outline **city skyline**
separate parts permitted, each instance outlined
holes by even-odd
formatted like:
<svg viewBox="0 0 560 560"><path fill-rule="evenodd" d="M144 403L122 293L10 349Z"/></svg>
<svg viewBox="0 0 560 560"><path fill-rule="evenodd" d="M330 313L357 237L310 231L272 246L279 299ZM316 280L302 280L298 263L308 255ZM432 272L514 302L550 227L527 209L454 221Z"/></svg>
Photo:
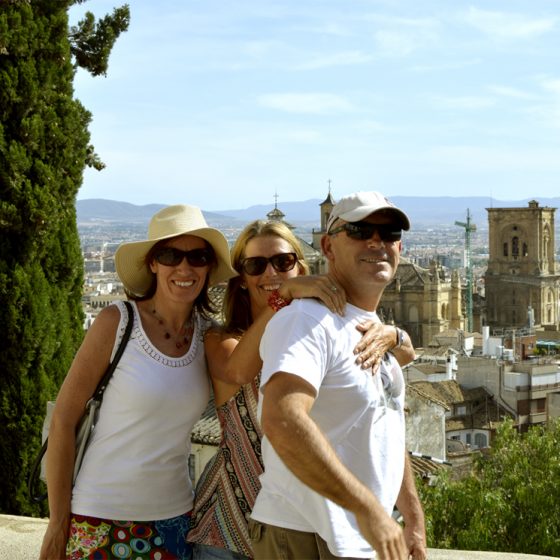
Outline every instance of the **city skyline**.
<svg viewBox="0 0 560 560"><path fill-rule="evenodd" d="M501 2L497 0L449 3L439 0L416 3L408 1L318 0L311 5L282 0L262 3L255 0L208 2L165 0L158 3L130 0L131 28L116 41L106 78L92 78L79 69L75 82L75 94L92 113L92 142L107 167L102 173L87 169L78 199L105 198L138 204L187 202L211 210L272 203L277 192L279 203L324 197L330 184L337 198L354 190L379 190L390 196L486 196L496 201L555 197L560 176L560 99L559 44L560 10L552 0ZM123 2L100 0L75 6L69 11L71 25L88 9L100 18Z"/></svg>

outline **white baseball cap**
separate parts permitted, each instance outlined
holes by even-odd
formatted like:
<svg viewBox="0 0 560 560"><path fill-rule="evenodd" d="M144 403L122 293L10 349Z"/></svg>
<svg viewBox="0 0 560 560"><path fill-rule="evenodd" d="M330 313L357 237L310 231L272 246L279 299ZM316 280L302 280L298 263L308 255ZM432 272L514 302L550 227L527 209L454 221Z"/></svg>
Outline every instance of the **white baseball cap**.
<svg viewBox="0 0 560 560"><path fill-rule="evenodd" d="M334 206L328 220L326 229L328 233L334 223L337 219L341 219L347 222L354 222L362 220L371 214L380 211L388 211L394 214L403 230L410 230L410 222L408 217L402 210L398 208L381 193L374 191L362 191L350 194L340 199Z"/></svg>

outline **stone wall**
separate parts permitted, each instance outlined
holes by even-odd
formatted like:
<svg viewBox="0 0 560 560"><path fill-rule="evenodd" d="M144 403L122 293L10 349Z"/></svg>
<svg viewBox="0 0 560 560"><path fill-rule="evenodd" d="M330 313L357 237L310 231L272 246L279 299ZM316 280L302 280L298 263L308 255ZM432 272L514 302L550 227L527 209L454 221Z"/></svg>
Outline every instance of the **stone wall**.
<svg viewBox="0 0 560 560"><path fill-rule="evenodd" d="M42 519L0 515L0 560L37 560L43 535L47 525L47 519ZM462 551L453 551L434 549L428 549L428 560L553 560L553 557L505 553Z"/></svg>

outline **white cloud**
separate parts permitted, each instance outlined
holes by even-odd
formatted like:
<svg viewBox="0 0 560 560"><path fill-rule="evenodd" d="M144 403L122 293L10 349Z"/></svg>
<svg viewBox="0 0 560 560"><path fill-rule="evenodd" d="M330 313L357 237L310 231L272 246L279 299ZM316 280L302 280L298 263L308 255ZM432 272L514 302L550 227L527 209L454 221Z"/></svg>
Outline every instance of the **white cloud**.
<svg viewBox="0 0 560 560"><path fill-rule="evenodd" d="M560 79L556 79L548 78L547 79L543 79L541 83L543 88L547 91L552 92L552 93L560 96Z"/></svg>
<svg viewBox="0 0 560 560"><path fill-rule="evenodd" d="M518 149L504 146L496 147L469 145L456 145L452 146L435 146L420 153L424 160L431 160L452 168L463 168L475 171L497 170L501 172L505 169L530 170L539 168L557 172L560 168L556 150L552 149L544 150L540 148L536 150L530 150L525 147Z"/></svg>
<svg viewBox="0 0 560 560"><path fill-rule="evenodd" d="M531 18L522 14L503 12L482 10L472 6L465 15L466 22L480 31L496 39L502 40L517 39L528 39L539 36L552 30L556 25L558 18L553 17L543 18Z"/></svg>
<svg viewBox="0 0 560 560"><path fill-rule="evenodd" d="M553 78L547 77L540 79L540 84L545 93L548 94L547 100L540 105L532 108L530 112L548 126L560 129L560 78Z"/></svg>
<svg viewBox="0 0 560 560"><path fill-rule="evenodd" d="M459 109L472 110L485 109L495 105L495 100L489 97L477 96L463 96L451 97L439 96L434 99L441 106L452 109Z"/></svg>
<svg viewBox="0 0 560 560"><path fill-rule="evenodd" d="M345 51L316 57L304 62L295 68L297 70L310 70L327 68L331 67L350 66L360 65L369 63L374 58L370 55L361 51Z"/></svg>
<svg viewBox="0 0 560 560"><path fill-rule="evenodd" d="M426 64L417 64L410 67L413 72L424 73L432 72L435 73L443 72L447 71L460 70L481 64L482 60L480 59L471 59L467 60L444 63L438 63L430 62Z"/></svg>
<svg viewBox="0 0 560 560"><path fill-rule="evenodd" d="M291 113L323 115L351 111L353 106L347 100L340 96L331 94L319 93L304 94L292 93L285 93L283 94L267 94L258 97L258 102L261 106Z"/></svg>
<svg viewBox="0 0 560 560"><path fill-rule="evenodd" d="M253 40L244 42L241 47L241 51L245 54L254 59L263 60L270 56L275 51L282 47L282 43L270 40Z"/></svg>
<svg viewBox="0 0 560 560"><path fill-rule="evenodd" d="M439 25L439 20L432 18L409 18L378 14L369 14L362 19L381 24L387 27L394 27L414 29L424 29L424 30L437 28Z"/></svg>
<svg viewBox="0 0 560 560"><path fill-rule="evenodd" d="M533 94L527 92L513 87L497 85L492 85L488 87L488 90L494 94L504 97L512 98L517 99L526 99L528 100L537 98L537 96Z"/></svg>
<svg viewBox="0 0 560 560"><path fill-rule="evenodd" d="M347 27L340 24L341 23L328 22L322 23L312 26L308 25L304 26L299 24L294 26L293 29L299 32L307 34L325 35L340 38L344 38L352 35L354 31Z"/></svg>
<svg viewBox="0 0 560 560"><path fill-rule="evenodd" d="M406 56L417 50L434 44L437 39L437 34L439 27L439 23L436 19L422 18L418 19L394 17L386 17L375 15L366 17L380 27L373 35L376 44L384 55L401 57Z"/></svg>
<svg viewBox="0 0 560 560"><path fill-rule="evenodd" d="M405 56L413 52L417 47L417 43L414 37L403 32L383 30L375 33L375 40L383 53L395 56Z"/></svg>

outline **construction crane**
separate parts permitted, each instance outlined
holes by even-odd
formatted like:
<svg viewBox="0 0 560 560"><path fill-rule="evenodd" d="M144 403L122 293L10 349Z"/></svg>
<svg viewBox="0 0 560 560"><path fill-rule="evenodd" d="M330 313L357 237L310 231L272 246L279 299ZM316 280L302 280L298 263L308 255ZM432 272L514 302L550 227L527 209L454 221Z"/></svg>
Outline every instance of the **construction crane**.
<svg viewBox="0 0 560 560"><path fill-rule="evenodd" d="M471 259L471 233L476 231L476 225L471 223L471 218L469 209L467 209L467 218L466 223L464 222L455 221L455 225L465 228L465 252L466 284L466 302L467 330L469 333L473 332L473 283Z"/></svg>

